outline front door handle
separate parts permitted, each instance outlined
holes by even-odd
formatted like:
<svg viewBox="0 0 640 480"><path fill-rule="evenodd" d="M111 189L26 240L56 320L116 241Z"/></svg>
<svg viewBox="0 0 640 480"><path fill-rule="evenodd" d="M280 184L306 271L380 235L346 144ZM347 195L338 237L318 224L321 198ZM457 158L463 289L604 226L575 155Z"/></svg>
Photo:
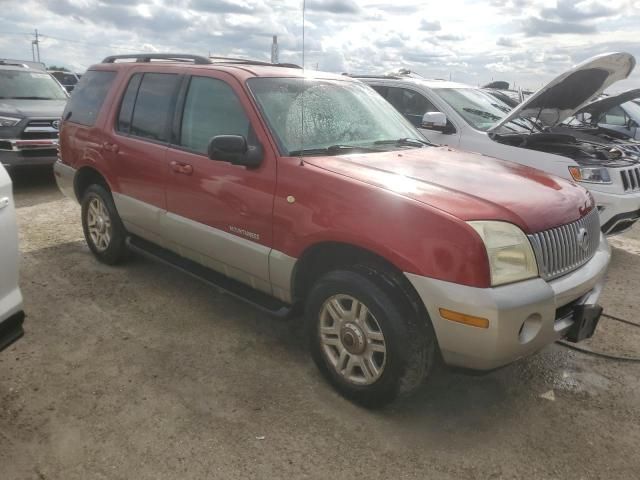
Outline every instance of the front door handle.
<svg viewBox="0 0 640 480"><path fill-rule="evenodd" d="M193 169L192 165L178 162L176 161L171 161L170 164L171 168L174 172L187 175L191 175L193 173Z"/></svg>
<svg viewBox="0 0 640 480"><path fill-rule="evenodd" d="M9 198L7 197L4 197L0 198L0 209L2 209L6 208L9 204Z"/></svg>

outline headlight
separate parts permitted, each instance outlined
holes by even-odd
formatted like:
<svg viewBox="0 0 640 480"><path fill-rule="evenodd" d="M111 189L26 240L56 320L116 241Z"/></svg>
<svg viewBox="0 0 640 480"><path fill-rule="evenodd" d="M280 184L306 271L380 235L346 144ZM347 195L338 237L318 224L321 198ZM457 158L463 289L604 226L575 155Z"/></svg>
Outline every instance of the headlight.
<svg viewBox="0 0 640 480"><path fill-rule="evenodd" d="M491 275L491 286L496 286L537 277L538 270L534 252L528 239L522 230L513 224L497 221L469 221L469 225L474 228L483 240L488 256Z"/></svg>
<svg viewBox="0 0 640 480"><path fill-rule="evenodd" d="M569 169L571 175L574 180L579 182L596 183L601 183L608 184L612 182L607 168L599 167L579 167L571 166Z"/></svg>
<svg viewBox="0 0 640 480"><path fill-rule="evenodd" d="M3 127L12 127L18 124L21 120L20 118L10 117L4 116L0 116L0 128Z"/></svg>

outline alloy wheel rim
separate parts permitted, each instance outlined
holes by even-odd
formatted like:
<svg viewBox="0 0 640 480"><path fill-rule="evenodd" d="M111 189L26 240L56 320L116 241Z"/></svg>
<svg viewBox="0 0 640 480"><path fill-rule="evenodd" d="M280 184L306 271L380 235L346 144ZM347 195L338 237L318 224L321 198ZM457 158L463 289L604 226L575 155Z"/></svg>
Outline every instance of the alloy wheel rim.
<svg viewBox="0 0 640 480"><path fill-rule="evenodd" d="M342 378L355 385L370 385L379 379L385 368L387 355L386 342L381 328L378 322L366 305L352 296L343 294L338 294L327 299L321 309L319 317L319 335L323 353L329 364Z"/></svg>
<svg viewBox="0 0 640 480"><path fill-rule="evenodd" d="M106 250L110 244L112 233L112 224L110 216L104 203L99 197L95 197L90 200L87 210L87 223L89 235L96 249L101 252Z"/></svg>

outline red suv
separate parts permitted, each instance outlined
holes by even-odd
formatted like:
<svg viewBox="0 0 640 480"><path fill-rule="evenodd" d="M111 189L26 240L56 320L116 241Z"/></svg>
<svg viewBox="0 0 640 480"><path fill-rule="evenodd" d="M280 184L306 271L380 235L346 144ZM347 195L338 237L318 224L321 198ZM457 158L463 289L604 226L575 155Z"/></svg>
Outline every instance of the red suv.
<svg viewBox="0 0 640 480"><path fill-rule="evenodd" d="M100 261L112 264L124 259L128 248L158 258L229 291L270 312L283 315L304 306L311 353L320 370L345 396L366 405L379 406L419 386L438 357L447 364L481 370L491 370L534 352L561 337L576 341L592 336L602 309L596 304L611 254L601 233L592 197L580 186L527 167L431 145L379 95L359 80L248 60L215 60L189 55L143 54L107 58L83 75L63 115L56 175L61 190L81 203L83 228L89 247Z"/></svg>

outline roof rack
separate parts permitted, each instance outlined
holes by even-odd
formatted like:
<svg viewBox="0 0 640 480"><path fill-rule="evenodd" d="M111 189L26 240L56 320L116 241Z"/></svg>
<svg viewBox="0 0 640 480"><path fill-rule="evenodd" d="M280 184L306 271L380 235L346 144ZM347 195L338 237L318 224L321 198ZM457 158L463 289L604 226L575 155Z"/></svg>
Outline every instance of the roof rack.
<svg viewBox="0 0 640 480"><path fill-rule="evenodd" d="M148 63L152 60L165 60L177 62L192 62L195 64L212 64L211 60L205 57L196 55L186 54L156 53L142 53L138 54L132 54L114 55L103 58L102 63L115 63L119 60L126 60L133 59L139 63Z"/></svg>
<svg viewBox="0 0 640 480"><path fill-rule="evenodd" d="M0 65L5 66L16 66L28 69L45 70L47 69L44 63L31 61L19 60L0 58Z"/></svg>
<svg viewBox="0 0 640 480"><path fill-rule="evenodd" d="M219 63L230 64L239 64L269 66L276 66L290 68L301 68L300 66L290 63L271 63L263 61L243 58L216 56L207 57L188 54L166 53L142 53L138 54L133 54L115 55L109 56L103 59L102 63L115 63L119 60L128 60L132 59L136 62L141 63L148 63L154 60L163 60L177 62L191 62L198 65Z"/></svg>
<svg viewBox="0 0 640 480"><path fill-rule="evenodd" d="M342 75L350 77L359 78L364 78L385 79L397 79L402 78L396 75L386 74L377 74L379 75L371 74L366 74L364 75L348 73L344 72L346 73L342 73Z"/></svg>

